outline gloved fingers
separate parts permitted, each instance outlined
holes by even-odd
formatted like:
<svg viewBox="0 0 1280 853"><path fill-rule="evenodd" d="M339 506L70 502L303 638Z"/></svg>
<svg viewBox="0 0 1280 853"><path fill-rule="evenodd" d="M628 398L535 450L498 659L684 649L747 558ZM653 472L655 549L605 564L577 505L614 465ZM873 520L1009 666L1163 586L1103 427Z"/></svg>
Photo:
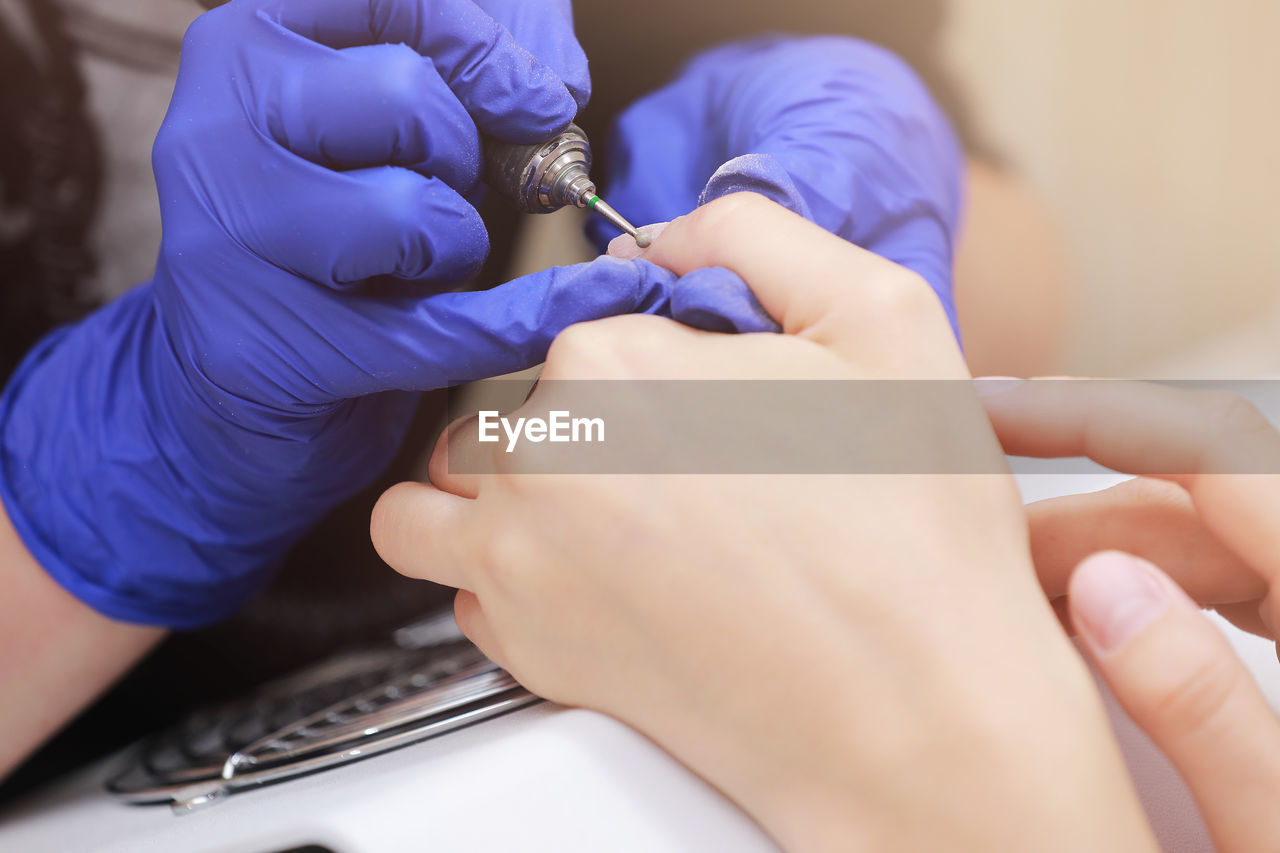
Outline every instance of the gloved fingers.
<svg viewBox="0 0 1280 853"><path fill-rule="evenodd" d="M747 334L748 333L781 332L781 327L763 308L744 280L736 273L723 267L708 267L692 271L678 280L672 295L670 313L672 319L691 327L710 332Z"/></svg>
<svg viewBox="0 0 1280 853"><path fill-rule="evenodd" d="M841 185L841 175L851 168L841 153L842 141L806 140L808 134L830 135L828 126L837 122L823 80L810 73L784 88L785 96L774 95L773 51L750 41L719 48L696 58L676 81L636 102L619 117L614 130L604 197L639 223L670 221L724 195L746 191L759 193L810 219L815 219L807 202L774 152L789 153L794 147L802 150L812 164L799 160L803 173L819 170L833 187ZM587 235L602 248L609 235L601 223L589 222ZM836 234L840 223L819 222Z"/></svg>
<svg viewBox="0 0 1280 853"><path fill-rule="evenodd" d="M511 142L532 143L548 138L563 129L576 115L579 107L565 80L515 40L510 31L471 0L254 0L272 11L283 26L302 36L334 48L403 43L430 59L482 131ZM574 38L571 22L557 13L535 19L542 25L530 28L527 38L547 43Z"/></svg>
<svg viewBox="0 0 1280 853"><path fill-rule="evenodd" d="M852 39L768 37L717 47L696 57L672 83L631 105L617 121L606 189L616 204L635 211L640 221L665 221L692 211L709 180L729 161L753 155L783 156L783 167L792 168L818 190L840 194L860 162L847 154L848 141L859 136L888 137L874 126L879 105L898 96L897 66L877 70L891 54ZM862 85L851 84L849 77L868 78ZM654 173L662 177L661 182L648 183ZM818 222L838 234L832 223ZM651 215L647 205L659 205ZM660 195L651 187L663 187Z"/></svg>
<svg viewBox="0 0 1280 853"><path fill-rule="evenodd" d="M879 222L860 209L866 203L898 213L923 203L931 204L954 230L964 205L959 177L964 155L950 123L916 73L896 55L871 43L844 37L825 36L802 38L772 36L728 46L702 56L687 71L711 96L726 117L719 122L723 161L746 154L772 155L793 179L813 211L814 221L840 236L870 248L856 230Z"/></svg>
<svg viewBox="0 0 1280 853"><path fill-rule="evenodd" d="M672 294L670 309L671 318L685 325L705 331L721 333L746 333L781 332L781 326L763 309L747 284L738 274L724 267L708 267L694 270L678 279ZM624 235L609 243L609 253L611 257L629 260L639 259L644 253L633 238ZM671 223L662 223L644 229L651 241L656 241Z"/></svg>
<svg viewBox="0 0 1280 853"><path fill-rule="evenodd" d="M1274 792L1280 789L1280 724L1251 676L1225 638L1170 579L1150 563L1118 552L1106 552L1087 559L1076 572L1069 587L1072 621L1080 631L1086 647L1124 709L1173 763L1188 785L1203 814L1216 848L1222 851L1268 849L1280 835L1280 817L1274 807Z"/></svg>
<svg viewBox="0 0 1280 853"><path fill-rule="evenodd" d="M510 373L542 362L553 340L568 326L623 314L660 314L706 330L755 332L776 331L778 327L766 314L742 279L727 270L700 270L681 278L647 261L625 261L604 257L587 264L544 271L483 292L442 294L423 301L417 324L420 329L436 329L434 339L453 341L449 350L463 354L448 381L433 380L435 388ZM420 339L432 338L433 332L419 331Z"/></svg>
<svg viewBox="0 0 1280 853"><path fill-rule="evenodd" d="M310 297L324 302L310 306L297 322L310 325L333 352L333 365L313 364L308 375L325 376L324 396L341 399L394 390L434 390L519 371L543 362L553 340L566 328L584 322L630 313L671 315L675 291L682 291L682 315L704 327L765 331L769 328L744 282L725 271L697 274L680 283L672 272L645 261L625 261L604 257L587 264L546 270L485 291L444 293L421 297L402 292L394 297L379 293L320 291ZM462 466L454 458L449 471L464 473L480 464L479 457ZM470 495L466 487L449 479L448 490ZM432 476L442 472L438 459Z"/></svg>
<svg viewBox="0 0 1280 853"><path fill-rule="evenodd" d="M437 294L409 304L374 299L362 312L380 332L379 364L369 370L369 386L360 393L399 388L406 390L430 390L515 372L541 363L553 339L569 325L626 313L658 313L667 311L676 276L651 264L602 258L587 264L546 270L485 291Z"/></svg>
<svg viewBox="0 0 1280 853"><path fill-rule="evenodd" d="M553 339L566 327L584 321L634 312L666 313L676 276L651 264L604 259L588 264L547 270L485 291L424 294L410 284L382 281L346 291L310 286L269 295L279 301L265 335L280 341L316 340L319 345L305 349L305 364L296 372L307 378L306 395L324 400L354 399L388 391L423 391L440 389L522 370L542 362ZM287 353L280 361L296 361L298 356Z"/></svg>
<svg viewBox="0 0 1280 853"><path fill-rule="evenodd" d="M406 482L392 487L380 497L372 512L370 523L371 539L380 557L392 568L404 575L460 589L469 589L469 563L455 543L469 539L473 505L471 501L422 483Z"/></svg>
<svg viewBox="0 0 1280 853"><path fill-rule="evenodd" d="M558 23L549 20L549 16L558 16L572 35L574 18L571 0L475 0L476 4L509 30L516 41L559 75L581 110L590 101L591 83L586 54L576 37L560 38L548 38L548 24L556 24L556 32L563 32Z"/></svg>
<svg viewBox="0 0 1280 853"><path fill-rule="evenodd" d="M395 166L335 173L297 161L313 172L306 180L292 180L288 184L294 191L277 194L274 208L254 211L254 224L237 232L254 235L254 249L267 261L307 279L335 288L346 288L377 276L388 276L430 285L452 286L474 277L487 255L489 237L476 210L444 182Z"/></svg>
<svg viewBox="0 0 1280 853"><path fill-rule="evenodd" d="M403 45L382 44L311 53L300 60L281 64L278 97L263 105L268 129L278 143L302 157L331 169L346 170L385 165L401 166L437 178L463 195L478 184L480 165L480 136L473 120L439 74L431 60Z"/></svg>

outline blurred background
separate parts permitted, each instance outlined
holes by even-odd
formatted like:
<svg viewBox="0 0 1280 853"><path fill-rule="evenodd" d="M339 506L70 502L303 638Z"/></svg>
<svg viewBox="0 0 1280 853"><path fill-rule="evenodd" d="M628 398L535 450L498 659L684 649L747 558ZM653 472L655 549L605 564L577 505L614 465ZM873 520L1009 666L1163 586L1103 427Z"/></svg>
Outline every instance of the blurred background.
<svg viewBox="0 0 1280 853"><path fill-rule="evenodd" d="M1280 54L1271 43L1280 29L1280 4L1270 0L1037 0L787 0L649 0L643 3L576 0L580 36L592 60L596 96L583 119L603 156L609 123L625 105L668 79L691 52L719 41L772 30L847 33L885 44L915 65L956 121L975 159L999 168L978 173L962 278L985 277L988 292L967 308L972 349L991 351L985 367L1011 372L1193 377L1280 375L1280 245L1275 208L1280 178L1272 160L1280 144ZM101 293L111 294L149 276L159 233L149 166L149 142L162 117L177 60L177 38L199 8L190 0L63 0L71 35L79 45L105 153L104 201L95 232ZM522 240L542 250L519 257L516 270L574 259L584 249L561 223L562 239Z"/></svg>
<svg viewBox="0 0 1280 853"><path fill-rule="evenodd" d="M973 118L1052 217L1067 255L1070 300L1060 370L1078 374L1208 377L1280 375L1280 172L1274 160L1280 148L1280 55L1273 42L1280 31L1280 4L1269 0L1227 0L1219 3L1173 0L955 0L950 5L944 40L945 58L967 100Z"/></svg>

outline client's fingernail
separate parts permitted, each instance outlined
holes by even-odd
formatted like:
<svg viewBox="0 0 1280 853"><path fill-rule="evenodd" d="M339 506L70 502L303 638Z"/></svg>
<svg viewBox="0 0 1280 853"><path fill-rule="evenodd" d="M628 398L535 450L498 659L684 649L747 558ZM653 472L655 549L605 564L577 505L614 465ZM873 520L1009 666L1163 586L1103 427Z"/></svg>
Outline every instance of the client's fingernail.
<svg viewBox="0 0 1280 853"><path fill-rule="evenodd" d="M1169 591L1158 575L1158 570L1147 561L1118 552L1105 552L1086 559L1077 569L1070 583L1070 607L1077 628L1101 651L1113 651L1119 649L1162 614L1170 604Z"/></svg>
<svg viewBox="0 0 1280 853"><path fill-rule="evenodd" d="M634 239L625 234L611 240L606 253L612 257L624 260L633 260L639 257L643 251Z"/></svg>
<svg viewBox="0 0 1280 853"><path fill-rule="evenodd" d="M610 256L625 260L633 260L642 256L644 252L666 229L670 223L663 222L649 225L639 228L639 238L634 238L624 234L611 241L608 247L607 252Z"/></svg>
<svg viewBox="0 0 1280 853"><path fill-rule="evenodd" d="M647 248L653 244L667 229L672 223L668 222L655 223L639 228L639 232L642 239L640 242L642 248Z"/></svg>
<svg viewBox="0 0 1280 853"><path fill-rule="evenodd" d="M979 397L991 397L1006 392L1024 384L1027 380L1011 377L992 376L975 378L974 383L975 390Z"/></svg>

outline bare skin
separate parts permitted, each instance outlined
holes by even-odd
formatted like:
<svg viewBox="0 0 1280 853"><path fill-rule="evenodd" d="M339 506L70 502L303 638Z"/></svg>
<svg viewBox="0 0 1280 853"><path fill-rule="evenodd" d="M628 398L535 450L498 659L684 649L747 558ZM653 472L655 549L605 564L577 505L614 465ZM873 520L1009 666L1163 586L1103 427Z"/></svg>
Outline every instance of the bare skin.
<svg viewBox="0 0 1280 853"><path fill-rule="evenodd" d="M118 623L103 617L67 593L44 572L17 535L4 508L0 505L0 600L0 625L3 629L0 645L0 682L5 696L21 696L23 701L0 701L0 779L7 775L42 742L49 738L146 654L165 634L162 630Z"/></svg>
<svg viewBox="0 0 1280 853"><path fill-rule="evenodd" d="M1032 552L1041 583L1050 598L1066 595L1072 624L1125 710L1179 770L1197 801L1218 851L1240 853L1280 849L1280 822L1273 805L1280 783L1280 724L1253 679L1220 632L1205 619L1199 608L1211 607L1243 629L1275 641L1280 623L1280 537L1275 524L1280 506L1280 433L1251 404L1233 395L1135 383L1075 382L1000 383L982 399L1002 444L1012 454L1045 457L1087 455L1110 469L1143 476L1102 492L1046 500L1028 507Z"/></svg>
<svg viewBox="0 0 1280 853"><path fill-rule="evenodd" d="M538 451L488 453L469 422L460 422L437 447L430 484L404 483L384 495L373 516L373 539L384 559L403 573L458 587L455 611L463 631L532 690L555 700L607 712L645 733L735 800L788 850L1154 850L1154 845L1110 735L1099 698L1037 586L1028 551L1025 517L1011 477L1000 473L957 475L573 475L542 469ZM784 335L713 336L655 317L620 317L577 326L556 339L540 387L517 415L538 413L555 380L828 378L841 380L948 379L968 389L966 368L938 300L920 277L833 236L757 195L741 194L720 199L665 227L644 258L680 273L721 265L744 277ZM940 419L914 419L907 428L912 446L980 453L995 473L1003 459L975 395ZM662 434L663 411L637 383L641 405L627 411L645 436ZM768 443L743 448L755 456Z"/></svg>

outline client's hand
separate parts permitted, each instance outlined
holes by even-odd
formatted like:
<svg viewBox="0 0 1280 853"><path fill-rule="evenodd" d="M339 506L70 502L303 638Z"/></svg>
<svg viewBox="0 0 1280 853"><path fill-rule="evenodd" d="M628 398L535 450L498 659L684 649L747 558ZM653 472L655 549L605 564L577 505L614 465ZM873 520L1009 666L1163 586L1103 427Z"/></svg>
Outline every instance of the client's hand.
<svg viewBox="0 0 1280 853"><path fill-rule="evenodd" d="M995 387L983 397L993 423L1008 452L1033 456L1088 456L1113 469L1144 476L1102 492L1043 501L1029 507L1034 559L1048 595L1068 595L1071 619L1121 703L1179 769L1197 800L1218 850L1225 852L1280 849L1280 819L1272 805L1280 790L1280 724L1226 640L1199 612L1194 601L1213 608L1244 629L1275 640L1280 608L1273 585L1280 574L1280 434L1246 400L1229 394L1186 391L1142 383L1041 381Z"/></svg>
<svg viewBox="0 0 1280 853"><path fill-rule="evenodd" d="M786 334L721 336L650 317L626 317L573 327L554 342L540 389L517 415L546 415L547 386L566 380L718 379L933 380L964 391L942 417L897 420L900 439L937 458L965 452L989 473L639 476L547 474L545 446L478 445L475 421L455 424L432 462L432 485L403 484L385 494L372 519L374 540L389 563L406 574L456 586L458 624L481 648L542 696L607 712L644 732L738 802L784 845L795 849L1142 850L1152 845L1088 676L1043 599L1028 558L1023 510L938 301L923 280L756 196L735 194L670 225L646 257L678 274L717 265L742 275ZM678 446L659 405L663 383L632 382L634 431ZM894 413L870 412L850 429L871 428Z"/></svg>

